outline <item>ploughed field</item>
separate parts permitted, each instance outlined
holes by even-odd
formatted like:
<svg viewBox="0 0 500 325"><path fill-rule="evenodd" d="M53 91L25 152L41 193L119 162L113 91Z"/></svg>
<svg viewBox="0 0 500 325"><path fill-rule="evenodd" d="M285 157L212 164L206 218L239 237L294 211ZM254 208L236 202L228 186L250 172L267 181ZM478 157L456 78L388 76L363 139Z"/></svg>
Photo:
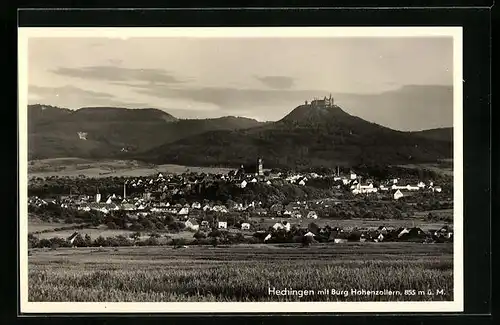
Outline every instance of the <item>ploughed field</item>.
<svg viewBox="0 0 500 325"><path fill-rule="evenodd" d="M314 244L308 248L295 245L278 245L192 246L188 248L156 247L85 248L33 249L28 259L28 283L29 301L160 302L215 301L367 301L444 301L453 299L453 244L389 243L347 243L343 244ZM352 294L352 289L370 291L370 294ZM329 294L320 294L319 290L330 289ZM300 295L300 290L308 290L308 295ZM286 295L277 295L278 291Z"/></svg>

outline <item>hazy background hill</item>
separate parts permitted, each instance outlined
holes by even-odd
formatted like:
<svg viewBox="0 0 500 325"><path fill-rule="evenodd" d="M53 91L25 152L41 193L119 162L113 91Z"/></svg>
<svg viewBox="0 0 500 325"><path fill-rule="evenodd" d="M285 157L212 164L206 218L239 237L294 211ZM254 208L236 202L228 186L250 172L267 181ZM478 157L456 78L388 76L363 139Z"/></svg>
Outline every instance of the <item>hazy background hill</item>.
<svg viewBox="0 0 500 325"><path fill-rule="evenodd" d="M433 140L444 141L452 142L453 140L453 128L449 127L451 128L443 128L433 129L415 132L412 132L412 134L429 139Z"/></svg>
<svg viewBox="0 0 500 325"><path fill-rule="evenodd" d="M108 107L86 107L74 111L66 109L41 105L30 105L28 109L29 149L29 159L38 159L64 157L99 158L110 158L121 157L129 153L146 150L190 136L213 130L227 130L251 127L261 125L258 121L246 118L236 117L224 117L211 119L189 120L181 120L163 111L156 109L131 109ZM86 140L80 139L78 132L86 132Z"/></svg>
<svg viewBox="0 0 500 325"><path fill-rule="evenodd" d="M348 114L338 106L330 107L325 106L313 107L309 105L300 105L279 121L243 130L222 130L212 131L186 138L154 148L134 157L155 163L172 163L190 165L236 166L242 163L254 162L257 157L263 157L267 167L292 167L350 165L366 163L392 164L429 162L452 157L452 142L448 139L431 139L425 132L417 134L393 130Z"/></svg>

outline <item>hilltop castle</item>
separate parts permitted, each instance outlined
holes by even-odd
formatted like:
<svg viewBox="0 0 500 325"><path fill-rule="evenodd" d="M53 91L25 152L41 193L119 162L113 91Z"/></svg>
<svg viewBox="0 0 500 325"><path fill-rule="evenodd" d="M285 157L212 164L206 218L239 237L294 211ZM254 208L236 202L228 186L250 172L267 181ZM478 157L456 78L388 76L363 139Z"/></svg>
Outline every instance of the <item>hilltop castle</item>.
<svg viewBox="0 0 500 325"><path fill-rule="evenodd" d="M334 105L334 99L330 93L329 97L326 97L325 95L324 99L320 99L316 98L313 99L310 104L307 102L309 101L305 101L305 105L311 105L311 106L315 107L320 106L329 107L333 107Z"/></svg>

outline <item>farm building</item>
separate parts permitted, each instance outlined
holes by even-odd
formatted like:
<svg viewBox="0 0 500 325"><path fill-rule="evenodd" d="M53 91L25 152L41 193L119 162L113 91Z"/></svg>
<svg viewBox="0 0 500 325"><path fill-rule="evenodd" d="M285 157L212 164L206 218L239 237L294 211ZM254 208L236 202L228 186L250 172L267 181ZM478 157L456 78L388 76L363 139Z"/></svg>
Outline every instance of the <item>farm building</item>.
<svg viewBox="0 0 500 325"><path fill-rule="evenodd" d="M315 211L309 211L308 215L307 213L307 218L310 219L317 219L318 217L318 216Z"/></svg>
<svg viewBox="0 0 500 325"><path fill-rule="evenodd" d="M310 231L308 232L303 236L308 237L315 237L316 235Z"/></svg>
<svg viewBox="0 0 500 325"><path fill-rule="evenodd" d="M348 236L347 233L342 230L338 230L338 227L336 230L332 230L328 239L328 241L333 242L336 244L341 243L346 243L348 239L347 240Z"/></svg>
<svg viewBox="0 0 500 325"><path fill-rule="evenodd" d="M199 230L199 226L200 227L198 223L194 218L189 218L185 223L186 228L188 229L195 230L195 231Z"/></svg>
<svg viewBox="0 0 500 325"><path fill-rule="evenodd" d="M285 229L283 228L285 228L283 224L281 223L276 223L271 227L275 230Z"/></svg>
<svg viewBox="0 0 500 325"><path fill-rule="evenodd" d="M402 192L398 189L393 195L394 199L397 200L398 200L404 196Z"/></svg>
<svg viewBox="0 0 500 325"><path fill-rule="evenodd" d="M73 243L76 238L78 234L78 232L74 232L72 235L67 238L67 241L72 244L73 244Z"/></svg>

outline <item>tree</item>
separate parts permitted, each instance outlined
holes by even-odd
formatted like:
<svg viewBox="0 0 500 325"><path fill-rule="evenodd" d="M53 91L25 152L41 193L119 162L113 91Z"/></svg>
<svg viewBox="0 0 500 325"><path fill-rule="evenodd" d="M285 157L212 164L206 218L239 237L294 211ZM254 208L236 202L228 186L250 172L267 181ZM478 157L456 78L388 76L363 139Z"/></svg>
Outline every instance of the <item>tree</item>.
<svg viewBox="0 0 500 325"><path fill-rule="evenodd" d="M116 229L117 227L117 225L113 222L111 221L106 224L106 225L108 228L109 229Z"/></svg>
<svg viewBox="0 0 500 325"><path fill-rule="evenodd" d="M192 236L197 240L198 240L206 238L206 236L203 232L197 231L199 232L197 232Z"/></svg>
<svg viewBox="0 0 500 325"><path fill-rule="evenodd" d="M40 241L37 237L32 234L28 234L28 247L30 248L34 248L39 246L40 242Z"/></svg>

